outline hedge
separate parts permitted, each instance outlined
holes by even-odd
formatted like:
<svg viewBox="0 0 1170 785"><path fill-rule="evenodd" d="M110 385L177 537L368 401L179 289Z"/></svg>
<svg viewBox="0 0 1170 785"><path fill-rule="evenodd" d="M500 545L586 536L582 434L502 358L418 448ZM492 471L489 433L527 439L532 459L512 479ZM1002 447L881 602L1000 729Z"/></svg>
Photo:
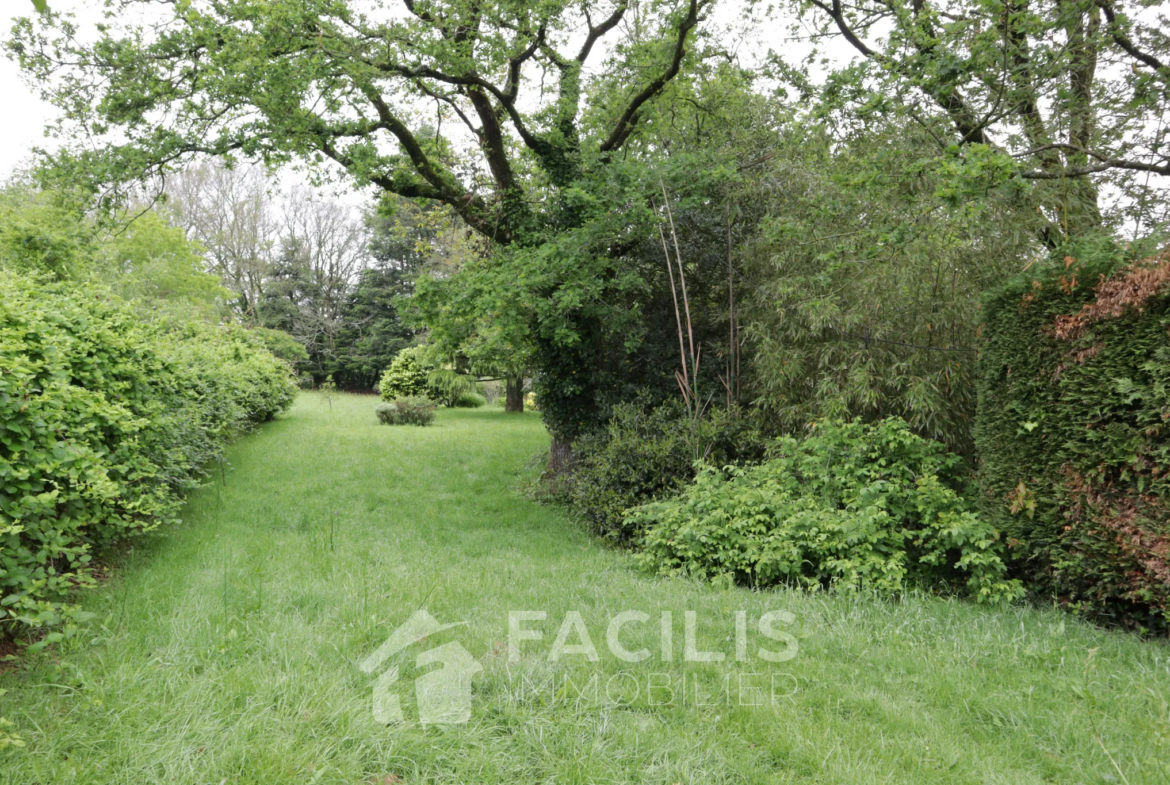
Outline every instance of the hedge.
<svg viewBox="0 0 1170 785"><path fill-rule="evenodd" d="M92 585L92 560L106 545L175 519L183 492L200 479L205 465L218 457L229 438L287 408L295 393L289 368L243 328L195 323L155 325L101 289L45 283L0 272L0 639L24 628L54 627L37 645L58 640L82 615L69 601L72 591Z"/></svg>
<svg viewBox="0 0 1170 785"><path fill-rule="evenodd" d="M1141 259L1105 240L1083 243L1006 286L984 302L976 444L981 457L980 486L985 517L1008 535L1016 567L1040 591L1064 605L1128 627L1165 631L1170 594L1170 442L1170 252Z"/></svg>

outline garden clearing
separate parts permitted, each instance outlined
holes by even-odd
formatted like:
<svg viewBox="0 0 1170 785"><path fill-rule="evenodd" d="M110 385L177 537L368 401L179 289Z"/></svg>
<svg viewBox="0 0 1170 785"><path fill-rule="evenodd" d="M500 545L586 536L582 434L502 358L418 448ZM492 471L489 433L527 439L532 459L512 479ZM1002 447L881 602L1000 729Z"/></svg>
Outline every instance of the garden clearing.
<svg viewBox="0 0 1170 785"><path fill-rule="evenodd" d="M509 415L498 409L442 410L432 428L379 426L369 397L301 395L293 410L232 447L228 471L192 496L180 524L136 540L117 557L106 585L80 599L94 618L79 635L0 674L0 714L13 724L0 730L0 780L4 785L378 783L1005 783L1170 782L1170 645L1094 628L1056 610L987 607L917 595L897 602L794 592L756 592L638 574L628 556L600 545L557 508L533 504L517 492L549 440L537 414ZM472 680L470 719L464 724L420 724L413 687L418 654L436 644L463 646L483 668ZM420 608L444 624L466 622L391 656L377 673L365 673L360 664ZM400 698L405 724L379 723L372 708L375 683L394 665L400 674L388 691ZM620 660L606 643L610 621L623 610L642 613L620 629L620 647L652 653L639 663ZM520 642L518 663L509 658L509 612L534 611L521 626L544 637ZM795 636L797 644L777 642L758 630L760 617L787 610L796 618L774 627ZM686 662L688 617L696 623L692 649L721 652L723 661ZM797 654L781 663L760 659L759 648ZM674 631L669 655L661 656L663 617ZM570 649L551 662L563 626ZM582 628L598 657L571 653L574 644L588 650Z"/></svg>

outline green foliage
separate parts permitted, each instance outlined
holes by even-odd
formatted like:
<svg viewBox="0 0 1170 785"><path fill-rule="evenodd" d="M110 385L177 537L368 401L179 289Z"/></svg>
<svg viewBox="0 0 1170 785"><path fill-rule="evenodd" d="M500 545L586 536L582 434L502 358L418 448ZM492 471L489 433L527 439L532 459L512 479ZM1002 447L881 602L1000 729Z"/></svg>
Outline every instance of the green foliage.
<svg viewBox="0 0 1170 785"><path fill-rule="evenodd" d="M99 247L96 230L80 210L59 194L44 193L23 185L10 185L0 190L0 268L26 273L41 273L59 280L80 278L90 272Z"/></svg>
<svg viewBox="0 0 1170 785"><path fill-rule="evenodd" d="M337 386L332 377L332 375L328 375L319 387L319 391L331 410L332 410L332 404L337 392Z"/></svg>
<svg viewBox="0 0 1170 785"><path fill-rule="evenodd" d="M706 154L680 153L659 167L615 163L583 180L570 196L574 224L549 233L540 244L500 248L488 257L462 266L454 280L419 286L419 296L434 296L440 301L427 310L444 318L442 294L452 296L457 307L493 323L499 345L519 347L529 367L544 422L559 442L573 441L602 426L611 407L649 390L657 403L679 395L674 374L679 365L676 319L659 230L667 217L650 205L661 202L663 185L670 192L685 265L696 340L705 359L702 396L724 396L717 374L726 372L723 353L728 341L726 314L728 266L725 214L711 209L734 177L734 162L724 150Z"/></svg>
<svg viewBox="0 0 1170 785"><path fill-rule="evenodd" d="M232 295L221 286L217 277L204 271L202 249L188 240L182 229L172 225L153 210L137 216L109 241L107 251L108 259L98 271L99 277L126 300L136 299L156 308L162 303L177 304L210 312Z"/></svg>
<svg viewBox="0 0 1170 785"><path fill-rule="evenodd" d="M1104 619L1154 629L1166 629L1170 597L1170 445L1167 422L1170 418L1170 256L1164 253L1142 260L1149 243L1123 248L1107 239L1087 238L1058 252L986 299L980 365L978 439L982 504L987 518L1013 538L1018 567L1043 594Z"/></svg>
<svg viewBox="0 0 1170 785"><path fill-rule="evenodd" d="M0 269L70 281L100 284L125 300L136 301L149 318L176 317L216 318L222 302L231 295L214 276L204 271L203 249L153 209L136 215L120 215L111 227L97 222L65 192L43 192L24 185L10 185L0 190Z"/></svg>
<svg viewBox="0 0 1170 785"><path fill-rule="evenodd" d="M451 405L458 408L478 408L487 404L486 397L476 392L465 392L456 397Z"/></svg>
<svg viewBox="0 0 1170 785"><path fill-rule="evenodd" d="M963 461L938 444L914 435L903 420L890 418L872 425L828 421L818 424L808 438L781 437L767 462L746 468L706 466L678 498L646 504L627 513L627 526L645 527L644 551L637 557L643 566L665 573L680 573L759 586L783 584L896 594L913 587L932 589L946 586L985 601L1010 600L1022 595L1020 582L1007 579L998 532L970 510L955 488L962 484Z"/></svg>
<svg viewBox="0 0 1170 785"><path fill-rule="evenodd" d="M655 218L646 198L658 192L656 178L644 177L642 154L662 140L642 141L647 128L672 136L682 126L701 148L726 117L707 117L733 82L741 88L750 80L735 66L713 71L740 76L706 91L689 85L677 106L659 107L696 60L716 58L715 50L696 44L709 2L631 4L555 1L539 4L448 2L409 14L379 7L359 14L349 2L302 0L294 11L279 5L213 4L196 13L169 7L158 20L163 36L144 29L129 8L154 5L148 0L131 0L89 41L79 42L61 20L21 21L5 47L68 113L70 142L44 169L45 178L70 181L101 200L120 194L119 186L167 171L198 155L231 156L275 165L293 160L337 164L353 182L404 198L444 205L502 257L480 285L451 287L470 293L471 308L454 310L451 335L470 336L471 371L488 362L512 379L531 369L541 390L548 424L562 443L596 424L607 403L623 398L612 390L640 333L612 315L638 318L640 303L630 299L647 288L641 271L629 273L621 252L633 242L653 248ZM461 117L474 116L487 128L482 144L459 131L441 135ZM418 95L438 99L440 124L417 126ZM173 90L175 69L186 74L183 98ZM698 179L681 160L675 167L684 183ZM608 378L594 381L590 365L600 365ZM590 220L597 226L581 236L571 232ZM580 30L593 30L584 48L576 39ZM604 57L603 37L621 56ZM627 23L638 32L614 42ZM607 307L607 288L622 302ZM466 47L454 43L474 28Z"/></svg>
<svg viewBox="0 0 1170 785"><path fill-rule="evenodd" d="M430 369L423 356L421 347L410 347L399 352L382 375L379 384L379 393L383 401L391 401L399 398L425 395L428 391L428 374Z"/></svg>
<svg viewBox="0 0 1170 785"><path fill-rule="evenodd" d="M0 273L0 606L3 610L0 634L9 634L19 625L36 628L58 627L40 640L39 646L59 640L82 615L66 601L71 590L92 586L91 560L107 545L174 519L184 490L199 480L205 464L220 457L226 440L289 406L294 393L288 369L242 329L197 323L145 324L138 314L100 289L43 283Z"/></svg>
<svg viewBox="0 0 1170 785"><path fill-rule="evenodd" d="M781 153L745 185L735 201L759 221L759 231L742 242L745 281L741 289L744 334L750 351L750 382L754 400L781 432L796 433L809 421L900 416L921 436L940 441L968 459L972 456L975 407L976 333L980 293L1022 266L1035 247L1031 222L1011 187L987 190L980 197L953 204L941 194L952 179L921 161L931 156L932 139L919 129L901 125L845 143L834 143L829 129L792 124L787 130Z"/></svg>
<svg viewBox="0 0 1170 785"><path fill-rule="evenodd" d="M260 327L252 327L249 332L263 344L265 348L275 356L288 364L290 368L296 371L303 369L309 361L309 354L303 344L284 331Z"/></svg>
<svg viewBox="0 0 1170 785"><path fill-rule="evenodd" d="M399 315L398 298L408 298L413 289L413 278L423 259L433 233L424 220L432 212L401 205L393 217L366 214L362 221L355 220L349 208L331 202L311 202L306 205L286 207L288 228L282 233L279 249L270 263L262 263L254 275L243 276L250 286L257 287L258 306L255 313L243 312L243 317L289 333L304 345L310 358L304 365L318 383L330 374L343 389L373 389L397 353L411 344L414 333Z"/></svg>
<svg viewBox="0 0 1170 785"><path fill-rule="evenodd" d="M460 406L459 401L467 396L477 396L478 384L475 378L467 374L448 368L436 368L427 373L427 395L433 399L448 407Z"/></svg>
<svg viewBox="0 0 1170 785"><path fill-rule="evenodd" d="M631 544L642 532L634 521L622 517L632 507L675 493L695 475L694 431L680 404L674 401L652 408L644 398L616 406L604 428L589 433L577 442L572 470L561 490L570 506L582 516L591 531L613 541ZM716 410L700 422L698 437L709 460L721 465L763 457L763 443L741 413Z"/></svg>
<svg viewBox="0 0 1170 785"><path fill-rule="evenodd" d="M1010 177L1024 190L1041 225L1035 236L1048 244L1094 233L1126 216L1140 233L1166 221L1167 174L1160 150L1163 119L1170 108L1170 37L1165 36L1166 18L1142 0L1054 3L1010 3L958 0L863 0L849 5L808 0L791 0L789 5L816 40L829 40L830 59L810 53L783 77L800 88L804 100L833 127L861 136L884 117L899 116L927 130L935 140L930 156L938 163L966 160L965 173L949 190L956 199L982 201L987 182ZM856 57L839 56L837 46ZM1161 172L1152 180L1141 172Z"/></svg>
<svg viewBox="0 0 1170 785"><path fill-rule="evenodd" d="M336 358L323 357L319 358L319 366L328 369L348 388L375 388L380 374L400 351L409 347L414 333L404 325L399 315L395 299L408 293L409 289L400 270L380 266L364 269L359 273L357 283L348 297L342 316L344 324L335 341Z"/></svg>
<svg viewBox="0 0 1170 785"><path fill-rule="evenodd" d="M391 401L378 404L375 409L376 416L382 424L393 425L411 425L426 426L434 422L436 405L432 400L423 396L405 396Z"/></svg>
<svg viewBox="0 0 1170 785"><path fill-rule="evenodd" d="M368 250L373 265L361 270L347 297L341 316L344 324L335 341L336 357L321 357L320 364L348 389L376 388L382 371L388 367L398 353L411 345L415 332L402 318L400 301L408 299L414 291L414 279L425 260L436 233L435 225L447 214L433 203L416 203L386 195L377 213L365 216L369 241Z"/></svg>

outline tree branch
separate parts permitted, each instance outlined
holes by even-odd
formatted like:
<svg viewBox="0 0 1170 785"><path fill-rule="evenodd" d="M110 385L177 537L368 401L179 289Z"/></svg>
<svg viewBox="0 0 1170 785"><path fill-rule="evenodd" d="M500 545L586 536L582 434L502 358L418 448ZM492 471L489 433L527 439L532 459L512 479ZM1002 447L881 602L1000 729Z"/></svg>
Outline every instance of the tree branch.
<svg viewBox="0 0 1170 785"><path fill-rule="evenodd" d="M1108 23L1109 32L1114 41L1125 51L1139 61L1154 69L1163 81L1170 81L1170 67L1163 63L1155 56L1139 50L1130 38L1124 32L1110 0L1096 0L1096 4L1103 12ZM1121 19L1125 19L1124 15Z"/></svg>
<svg viewBox="0 0 1170 785"><path fill-rule="evenodd" d="M528 47L515 57L509 59L508 75L502 93L510 102L514 102L518 95L521 70L523 63L530 59L544 42L546 31L545 25L541 23L536 35Z"/></svg>
<svg viewBox="0 0 1170 785"><path fill-rule="evenodd" d="M1092 165L1066 169L1059 171L1039 171L1021 172L1020 177L1031 180L1052 180L1077 178L1113 169L1121 169L1153 173L1165 176L1170 176L1170 164L1159 165L1121 159L1103 159L1100 163ZM1093 153L1093 157L1101 158Z"/></svg>
<svg viewBox="0 0 1170 785"><path fill-rule="evenodd" d="M421 82L415 81L414 86L426 95L449 106L456 114L464 124L477 138L482 140L483 130L476 127L449 94L440 93Z"/></svg>
<svg viewBox="0 0 1170 785"><path fill-rule="evenodd" d="M594 44L618 24L628 9L629 0L620 0L613 14L595 28L590 22L587 38L578 54L576 59L578 63L584 64L588 57Z"/></svg>
<svg viewBox="0 0 1170 785"><path fill-rule="evenodd" d="M488 92L500 102L521 139L531 149L539 153L542 149L542 143L527 127L513 102L504 91L479 75L472 72L460 76L450 75L429 67L421 66L416 68L390 63L371 64L383 73L391 73L415 80L416 85L420 84L417 80L421 78L428 78L449 84L471 88L478 87Z"/></svg>
<svg viewBox="0 0 1170 785"><path fill-rule="evenodd" d="M708 0L690 0L687 14L680 25L670 65L666 70L642 89L631 101L623 112L606 140L602 142L599 149L601 153L611 152L619 148L628 137L633 126L637 121L636 116L641 107L655 96L679 73L685 53L685 46L689 33L697 24L700 5L706 5Z"/></svg>
<svg viewBox="0 0 1170 785"><path fill-rule="evenodd" d="M416 185L404 186L387 177L379 176L370 178L372 182L389 191L405 196L417 196L439 200L454 207L472 228L495 241L507 244L511 239L510 235L488 216L483 200L468 192L448 173L435 165L429 158L409 129L394 115L381 97L370 86L359 86L363 93L375 108L379 116L378 126L387 130L396 137L409 157L415 169L429 184L431 188L423 188Z"/></svg>
<svg viewBox="0 0 1170 785"><path fill-rule="evenodd" d="M1016 104L1015 111L1020 116L1025 133L1037 153L1046 152L1040 159L1041 165L1045 170L1059 170L1062 165L1058 155L1052 154L1061 146L1049 144L1050 137L1037 100L1031 59L1027 46L1026 36L1022 34L1016 23L1016 15L1020 11L1008 0L1004 7L1004 33L1005 45L1009 48L1013 66L1010 70L1009 77L1022 97Z"/></svg>
<svg viewBox="0 0 1170 785"><path fill-rule="evenodd" d="M961 135L963 143L991 144L983 130L983 125L975 117L957 89L944 90L932 89L923 84L916 85L943 107ZM832 18L843 37L858 51L866 57L885 66L896 73L918 81L908 70L904 64L893 60L887 56L868 47L854 32L849 26L844 16L841 0L832 0L831 7L818 0L810 1L825 12ZM920 43L915 44L924 55L931 55L930 47L925 47Z"/></svg>
<svg viewBox="0 0 1170 785"><path fill-rule="evenodd" d="M494 178L501 191L507 192L515 189L515 182L498 117L487 94L479 87L470 87L466 93L481 121L482 133L481 138L485 154Z"/></svg>

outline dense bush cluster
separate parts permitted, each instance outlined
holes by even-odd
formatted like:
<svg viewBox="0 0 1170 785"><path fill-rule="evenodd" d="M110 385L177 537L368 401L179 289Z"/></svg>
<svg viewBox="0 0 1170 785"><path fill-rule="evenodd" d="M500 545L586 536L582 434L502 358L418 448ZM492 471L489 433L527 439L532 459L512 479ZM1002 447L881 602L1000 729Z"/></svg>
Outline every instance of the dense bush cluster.
<svg viewBox="0 0 1170 785"><path fill-rule="evenodd" d="M766 462L746 468L706 466L678 498L643 505L626 514L627 525L647 530L639 562L657 571L729 580L753 586L784 584L897 593L910 587L953 588L985 602L1012 599L1023 593L1018 581L1008 580L998 533L974 513L955 490L962 485L963 461L936 443L914 435L903 420L891 418L873 425L827 422L819 424L807 439L781 438Z"/></svg>
<svg viewBox="0 0 1170 785"><path fill-rule="evenodd" d="M395 400L378 404L375 409L376 416L382 424L393 425L414 425L423 426L430 425L435 419L435 403L428 398L420 396L406 396Z"/></svg>
<svg viewBox="0 0 1170 785"><path fill-rule="evenodd" d="M1152 628L1165 628L1170 601L1170 478L1170 252L1148 257L1106 241L1080 243L1002 289L985 302L977 429L983 509L990 522L1010 535L1018 568L1041 592L1100 616Z"/></svg>
<svg viewBox="0 0 1170 785"><path fill-rule="evenodd" d="M245 329L189 321L172 327L145 323L140 314L97 288L43 283L0 272L0 606L3 610L0 635L11 633L19 623L35 628L67 624L78 617L67 596L75 588L91 585L91 559L105 546L175 518L182 491L197 482L206 463L220 456L227 439L287 408L295 393L288 367ZM50 642L63 633L57 629L41 642Z"/></svg>

